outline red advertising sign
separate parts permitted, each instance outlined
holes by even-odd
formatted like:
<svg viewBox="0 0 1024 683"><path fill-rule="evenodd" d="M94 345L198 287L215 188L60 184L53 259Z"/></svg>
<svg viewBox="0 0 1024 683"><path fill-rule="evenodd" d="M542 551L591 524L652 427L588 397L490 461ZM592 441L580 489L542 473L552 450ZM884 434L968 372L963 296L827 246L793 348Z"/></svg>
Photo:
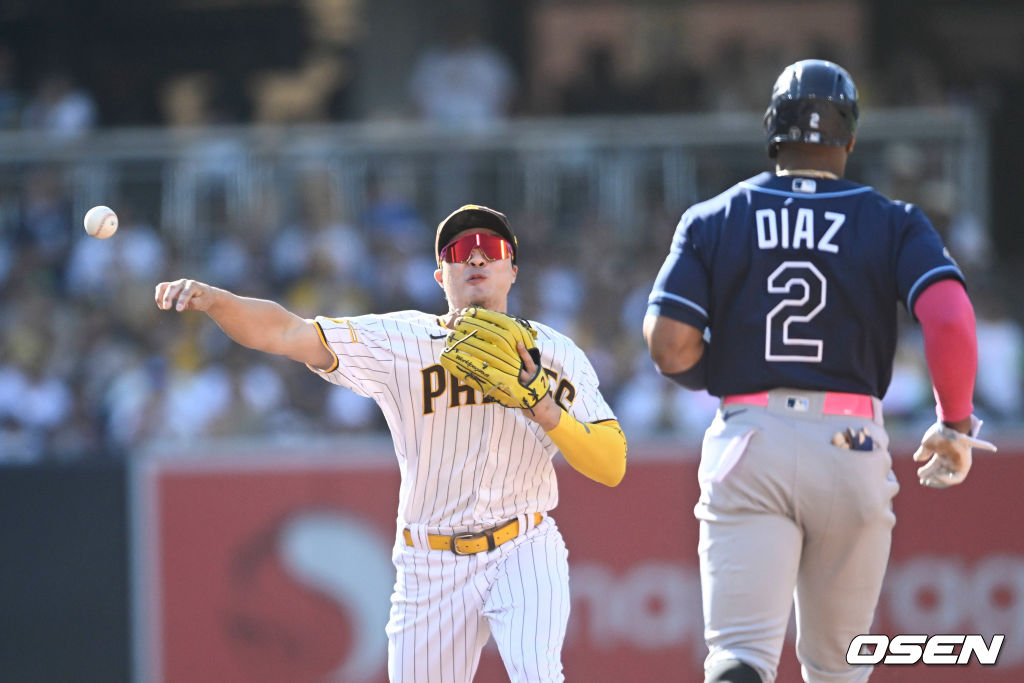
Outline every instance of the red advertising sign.
<svg viewBox="0 0 1024 683"><path fill-rule="evenodd" d="M352 683L386 681L386 623L394 574L391 561L399 474L385 442L375 443L374 454L310 457L308 452L283 450L252 456L156 457L141 462L135 480L138 608L136 673L141 681L239 683L329 681ZM563 657L567 681L701 681L704 650L693 507L697 497L696 464L692 452L671 458L663 451L633 445L626 479L610 490L560 466L561 503L553 513L569 545L573 607ZM1006 635L996 666L877 666L872 681L1024 681L1024 508L1014 503L1017 482L1024 480L1024 458L1005 453L978 456L967 485L946 491L923 490L916 482L909 457L900 456L895 467L903 488L896 500L897 523L891 560L873 634L981 634L988 643L994 634ZM487 646L476 680L508 680L494 646ZM789 638L778 678L781 683L801 680Z"/></svg>

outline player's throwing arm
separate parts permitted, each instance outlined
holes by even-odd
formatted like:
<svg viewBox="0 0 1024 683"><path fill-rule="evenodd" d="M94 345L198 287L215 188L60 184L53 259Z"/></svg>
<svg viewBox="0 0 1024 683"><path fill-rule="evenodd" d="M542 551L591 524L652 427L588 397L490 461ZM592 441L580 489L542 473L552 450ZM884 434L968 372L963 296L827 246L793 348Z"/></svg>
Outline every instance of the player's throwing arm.
<svg viewBox="0 0 1024 683"><path fill-rule="evenodd" d="M169 282L161 282L155 288L155 298L158 308L165 310L205 312L236 342L249 348L286 357L319 368L328 368L335 358L323 345L314 323L295 314L273 301L239 296L231 292L191 279L179 279Z"/></svg>

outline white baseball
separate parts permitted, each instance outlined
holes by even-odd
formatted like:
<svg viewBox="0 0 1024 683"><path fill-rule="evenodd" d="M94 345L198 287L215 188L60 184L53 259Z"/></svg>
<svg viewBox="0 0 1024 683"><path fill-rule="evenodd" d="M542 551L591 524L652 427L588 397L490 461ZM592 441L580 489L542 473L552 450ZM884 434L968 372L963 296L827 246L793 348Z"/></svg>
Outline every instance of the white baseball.
<svg viewBox="0 0 1024 683"><path fill-rule="evenodd" d="M110 237L117 231L118 225L118 218L114 211L105 206L95 206L86 213L84 219L84 226L85 230L89 235L98 239L106 239Z"/></svg>

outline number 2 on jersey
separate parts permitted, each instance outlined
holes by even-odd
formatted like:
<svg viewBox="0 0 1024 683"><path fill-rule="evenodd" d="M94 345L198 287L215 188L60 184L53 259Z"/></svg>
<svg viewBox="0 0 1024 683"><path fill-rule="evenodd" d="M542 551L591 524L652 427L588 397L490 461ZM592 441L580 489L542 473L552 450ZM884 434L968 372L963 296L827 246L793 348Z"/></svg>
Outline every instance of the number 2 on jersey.
<svg viewBox="0 0 1024 683"><path fill-rule="evenodd" d="M765 349L765 360L774 361L822 362L823 344L822 339L798 337L792 334L790 328L792 324L809 322L825 308L827 289L827 281L818 268L808 261L785 261L767 278L768 293L787 295L766 316Z"/></svg>

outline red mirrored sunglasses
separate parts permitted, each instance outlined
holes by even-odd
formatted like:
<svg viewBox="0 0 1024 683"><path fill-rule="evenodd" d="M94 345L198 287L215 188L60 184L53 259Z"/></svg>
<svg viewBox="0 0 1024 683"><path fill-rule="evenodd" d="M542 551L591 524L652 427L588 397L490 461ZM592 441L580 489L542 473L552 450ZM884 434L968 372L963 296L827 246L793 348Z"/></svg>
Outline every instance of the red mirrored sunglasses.
<svg viewBox="0 0 1024 683"><path fill-rule="evenodd" d="M441 250L440 259L449 263L464 263L469 260L474 250L479 248L489 262L512 257L512 248L508 241L499 236L483 233L471 233L463 236L451 242Z"/></svg>

